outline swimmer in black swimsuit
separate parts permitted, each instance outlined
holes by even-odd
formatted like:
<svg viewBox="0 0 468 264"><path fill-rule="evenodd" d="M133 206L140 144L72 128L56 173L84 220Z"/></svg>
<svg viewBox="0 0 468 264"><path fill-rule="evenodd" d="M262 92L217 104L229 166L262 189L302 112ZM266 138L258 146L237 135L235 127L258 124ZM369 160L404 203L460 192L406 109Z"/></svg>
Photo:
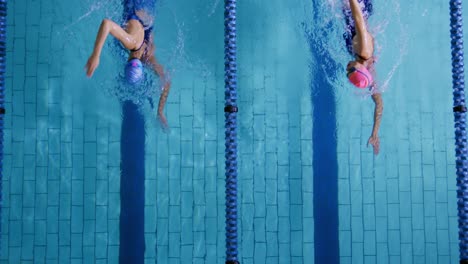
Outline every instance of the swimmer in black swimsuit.
<svg viewBox="0 0 468 264"><path fill-rule="evenodd" d="M372 92L372 98L375 104L374 117L374 123L371 135L368 141L368 145L372 144L376 156L379 152L380 144L378 133L381 121L383 110L383 103L381 94L376 88L376 83L374 82L375 70L374 64L375 60L373 55L374 51L374 40L371 34L367 30L366 25L366 21L360 6L357 0L349 0L351 10L353 19L354 19L356 32L352 39L352 50L355 60L349 62L346 68L348 79L361 89L363 87L356 85L362 78L367 85L368 85ZM352 80L351 76L354 77Z"/></svg>
<svg viewBox="0 0 468 264"><path fill-rule="evenodd" d="M137 10L128 14L126 23L123 28L116 23L108 19L104 19L101 24L97 35L93 51L86 64L85 68L87 76L91 77L98 66L101 52L105 41L109 33L120 41L124 47L130 51L128 61L135 59L139 60L153 69L159 76L163 83L163 87L158 107L158 117L164 129L168 128L167 120L164 114L164 108L171 85L170 81L166 76L163 67L159 64L154 55L155 47L152 34L152 18L145 10Z"/></svg>

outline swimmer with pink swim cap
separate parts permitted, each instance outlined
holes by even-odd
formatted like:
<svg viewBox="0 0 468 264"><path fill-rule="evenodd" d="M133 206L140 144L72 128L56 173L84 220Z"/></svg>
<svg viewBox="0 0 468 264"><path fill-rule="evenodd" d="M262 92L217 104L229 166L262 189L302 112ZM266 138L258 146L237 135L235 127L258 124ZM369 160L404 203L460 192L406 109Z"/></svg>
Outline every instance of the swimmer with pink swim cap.
<svg viewBox="0 0 468 264"><path fill-rule="evenodd" d="M368 145L372 144L375 155L379 154L380 144L378 133L380 126L383 110L383 103L381 94L376 89L376 84L374 80L375 71L374 66L375 61L374 54L374 39L367 29L366 21L372 12L372 5L371 0L349 0L349 8L344 10L345 16L351 8L351 16L346 17L347 26L348 31L344 34L348 49L355 58L355 59L349 62L346 68L347 76L348 80L356 87L360 89L369 88L372 92L372 98L375 104L374 117L374 123L371 135L368 141Z"/></svg>
<svg viewBox="0 0 468 264"><path fill-rule="evenodd" d="M358 88L362 88L361 89L369 87L373 84L373 79L372 75L367 69L365 66L358 67L356 66L351 66L347 71L347 76L349 80L352 84Z"/></svg>

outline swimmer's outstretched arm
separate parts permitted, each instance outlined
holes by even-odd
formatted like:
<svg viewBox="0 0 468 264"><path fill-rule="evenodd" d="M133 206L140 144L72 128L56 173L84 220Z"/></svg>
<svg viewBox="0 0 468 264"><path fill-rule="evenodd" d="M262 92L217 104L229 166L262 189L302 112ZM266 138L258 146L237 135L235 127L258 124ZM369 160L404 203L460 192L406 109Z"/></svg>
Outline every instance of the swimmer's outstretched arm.
<svg viewBox="0 0 468 264"><path fill-rule="evenodd" d="M375 93L371 96L375 104L374 117L374 124L373 126L372 133L368 141L368 146L369 144L373 145L374 153L376 156L379 152L380 145L380 141L378 136L378 132L380 127L381 120L383 112L383 104L382 95L379 93Z"/></svg>
<svg viewBox="0 0 468 264"><path fill-rule="evenodd" d="M363 52L369 52L368 48L369 49L373 47L373 39L371 35L367 30L367 25L360 6L357 0L349 0L353 18L355 22L356 34L356 40L359 44L361 48L359 49L363 49L365 50L359 52L363 55Z"/></svg>
<svg viewBox="0 0 468 264"><path fill-rule="evenodd" d="M102 49L106 39L109 33L119 40L127 49L135 49L137 44L137 43L133 36L129 34L122 28L114 22L108 19L104 19L101 24L97 35L93 51L85 67L87 76L91 77L99 64L99 60Z"/></svg>
<svg viewBox="0 0 468 264"><path fill-rule="evenodd" d="M353 18L355 22L357 34L363 34L367 33L367 31L364 17L361 9L359 5L358 0L349 0L350 5L352 13Z"/></svg>
<svg viewBox="0 0 468 264"><path fill-rule="evenodd" d="M148 60L150 64L154 71L158 74L160 78L163 83L163 87L158 106L158 117L160 120L162 124L164 129L168 129L168 124L164 114L164 109L170 89L171 85L171 83L169 79L165 74L164 70L161 64L159 64L153 54L152 56L148 58Z"/></svg>

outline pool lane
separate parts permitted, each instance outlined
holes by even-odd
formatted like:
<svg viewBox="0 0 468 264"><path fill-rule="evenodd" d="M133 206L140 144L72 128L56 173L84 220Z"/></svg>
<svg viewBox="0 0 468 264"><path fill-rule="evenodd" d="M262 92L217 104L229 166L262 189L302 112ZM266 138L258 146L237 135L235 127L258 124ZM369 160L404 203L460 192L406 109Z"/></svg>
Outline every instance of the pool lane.
<svg viewBox="0 0 468 264"><path fill-rule="evenodd" d="M135 264L144 263L145 240L144 237L144 217L145 191L144 187L145 173L145 141L144 118L140 112L137 105L130 101L123 102L122 111L123 117L122 121L121 140L121 174L120 195L121 201L120 224L120 234L119 263L124 264L130 263Z"/></svg>
<svg viewBox="0 0 468 264"><path fill-rule="evenodd" d="M314 182L313 186L314 226L315 263L320 263L335 264L339 263L339 237L338 214L338 165L336 132L337 128L335 95L334 94L334 87L329 83L328 78L333 78L337 71L338 67L331 57L325 53L319 53L321 42L315 39L312 34L307 33L312 59L311 72L311 78L310 82L312 111L313 119L312 141L313 157L313 172ZM321 1L314 0L313 3L314 10L320 10ZM314 19L318 24L320 20L318 15L314 12Z"/></svg>

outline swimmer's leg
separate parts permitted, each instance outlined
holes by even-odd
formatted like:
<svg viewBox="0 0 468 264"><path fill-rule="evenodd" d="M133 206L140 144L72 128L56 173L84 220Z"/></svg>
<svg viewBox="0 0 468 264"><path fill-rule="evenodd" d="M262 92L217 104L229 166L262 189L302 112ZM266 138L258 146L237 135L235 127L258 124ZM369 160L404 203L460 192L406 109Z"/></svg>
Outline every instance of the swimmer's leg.
<svg viewBox="0 0 468 264"><path fill-rule="evenodd" d="M148 28L153 26L154 19L155 13L155 0L133 0L134 5L133 6L133 11L138 17L142 22L145 28L145 30Z"/></svg>
<svg viewBox="0 0 468 264"><path fill-rule="evenodd" d="M122 5L124 10L123 11L123 17L124 21L127 20L128 16L132 14L134 9L133 6L133 0L122 0Z"/></svg>
<svg viewBox="0 0 468 264"><path fill-rule="evenodd" d="M364 8L363 10L364 14L363 15L366 20L373 14L373 7L372 0L362 0L363 4L364 2Z"/></svg>
<svg viewBox="0 0 468 264"><path fill-rule="evenodd" d="M135 11L139 10L143 10L147 12L149 14L153 14L155 9L155 5L156 1L154 0L133 0L134 5L134 9Z"/></svg>

